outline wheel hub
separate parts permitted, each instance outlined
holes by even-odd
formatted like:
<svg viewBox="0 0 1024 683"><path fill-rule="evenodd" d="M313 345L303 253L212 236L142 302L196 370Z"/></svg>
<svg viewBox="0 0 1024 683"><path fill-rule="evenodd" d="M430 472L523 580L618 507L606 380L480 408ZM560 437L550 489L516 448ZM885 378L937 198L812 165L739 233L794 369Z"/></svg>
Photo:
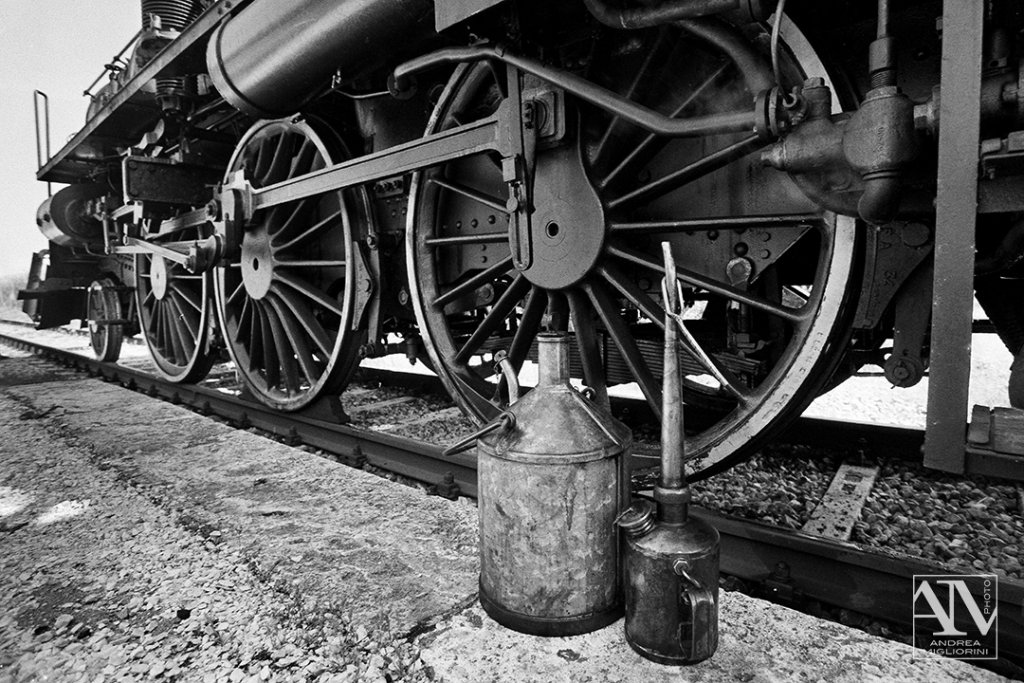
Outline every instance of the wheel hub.
<svg viewBox="0 0 1024 683"><path fill-rule="evenodd" d="M242 243L240 264L243 283L247 294L254 299L262 299L270 289L273 279L273 260L269 234L264 228L259 228L246 233Z"/></svg>
<svg viewBox="0 0 1024 683"><path fill-rule="evenodd" d="M168 284L168 274L165 258L153 254L150 269L150 280L152 292L154 296L157 300L163 300L167 294Z"/></svg>
<svg viewBox="0 0 1024 683"><path fill-rule="evenodd" d="M574 145L548 151L539 156L536 169L533 202L536 209L531 219L532 263L523 273L535 285L548 289L566 289L581 281L595 266L604 248L605 237L603 208L600 199L586 175L578 147Z"/></svg>

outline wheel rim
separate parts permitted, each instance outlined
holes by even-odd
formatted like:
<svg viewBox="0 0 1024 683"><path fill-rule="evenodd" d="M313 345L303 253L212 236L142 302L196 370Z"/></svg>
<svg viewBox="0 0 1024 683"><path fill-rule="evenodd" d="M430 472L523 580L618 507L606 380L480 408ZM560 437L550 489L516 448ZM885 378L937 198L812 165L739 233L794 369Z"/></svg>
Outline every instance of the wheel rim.
<svg viewBox="0 0 1024 683"><path fill-rule="evenodd" d="M122 319L123 315L120 300L116 291L114 282L109 279L102 279L91 284L88 291L88 320L91 346L97 359L104 362L113 362L118 359L123 341L123 325L106 323L105 321Z"/></svg>
<svg viewBox="0 0 1024 683"><path fill-rule="evenodd" d="M416 175L411 188L407 253L415 310L427 350L443 382L466 412L481 421L494 416L497 385L483 381L492 368L472 361L486 353L506 348L515 367L520 367L542 328L574 331L574 371L603 398L606 384L629 378L637 383L653 412L659 414L662 331L660 240L670 240L688 299L705 299L702 315L687 324L704 353L680 352L687 376L684 392L688 415L701 418L700 429L687 434L688 470L701 477L735 462L813 399L844 345L859 249L854 220L817 212L780 173L772 176L748 155L759 147L741 135L666 142L582 107L578 143L538 152L533 219L534 264L522 271L513 266L504 209L507 194L494 159L482 154ZM644 105L684 117L690 111L725 111L750 105L732 65L709 60L695 72L682 62L690 47L661 62L676 77L656 77ZM500 87L485 67L460 67L450 81L429 123L428 134L494 111ZM785 67L793 78L800 78L814 54L792 54L810 49L789 23ZM606 87L636 94L642 68L650 69L652 49L631 73L627 59L615 65L626 75L616 82L613 67ZM715 99L699 95L714 84ZM665 38L646 34L650 45Z"/></svg>
<svg viewBox="0 0 1024 683"><path fill-rule="evenodd" d="M286 204L257 214L234 257L216 269L216 301L225 343L244 383L261 402L282 410L298 410L323 395L341 392L352 373L365 332L353 326L353 317L356 247L353 242L353 225L367 220L368 210L364 193L351 191L331 193ZM339 137L318 119L265 121L257 124L242 138L228 167L228 176L242 169L255 188L315 171L342 159L345 151Z"/></svg>
<svg viewBox="0 0 1024 683"><path fill-rule="evenodd" d="M135 295L140 327L159 375L169 381L187 383L199 381L207 374L215 359L211 346L210 280L208 274L190 273L180 264L169 261L157 255L140 254L135 257L136 279ZM183 229L154 238L155 242L199 240L207 236L203 225Z"/></svg>

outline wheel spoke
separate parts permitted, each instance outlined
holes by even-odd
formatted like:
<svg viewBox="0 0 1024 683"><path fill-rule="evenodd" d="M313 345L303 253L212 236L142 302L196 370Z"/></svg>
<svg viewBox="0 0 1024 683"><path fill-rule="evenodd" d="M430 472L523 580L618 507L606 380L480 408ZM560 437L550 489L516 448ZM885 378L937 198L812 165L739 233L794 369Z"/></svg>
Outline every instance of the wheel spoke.
<svg viewBox="0 0 1024 683"><path fill-rule="evenodd" d="M461 184L438 177L431 177L430 182L450 191L472 200L496 211L507 215L508 211L504 201L492 196Z"/></svg>
<svg viewBox="0 0 1024 683"><path fill-rule="evenodd" d="M810 300L810 295L800 290L793 286L787 285L783 285L782 287L784 291L790 294L799 299L803 302L803 305L806 305Z"/></svg>
<svg viewBox="0 0 1024 683"><path fill-rule="evenodd" d="M263 351L264 343L262 333L262 321L258 303L254 300L246 298L250 305L249 331L247 339L240 340L243 347L248 343L249 362L248 369L249 374L255 373L263 356Z"/></svg>
<svg viewBox="0 0 1024 683"><path fill-rule="evenodd" d="M681 281L706 290L711 293L727 298L780 317L795 323L802 322L806 316L801 309L791 309L712 279L687 269L677 267L677 278ZM659 273L664 274L664 267L656 261L642 254L614 246L608 246L608 253L627 261Z"/></svg>
<svg viewBox="0 0 1024 683"><path fill-rule="evenodd" d="M609 264L597 268L599 275L616 289L626 299L663 331L665 310L631 280L623 275L619 270Z"/></svg>
<svg viewBox="0 0 1024 683"><path fill-rule="evenodd" d="M173 280L168 287L175 292L192 308L196 311L201 313L203 309L202 306L202 293L198 296L192 291L190 287L185 287Z"/></svg>
<svg viewBox="0 0 1024 683"><path fill-rule="evenodd" d="M343 260L276 260L274 266L293 268L316 268L343 267L347 266L347 262Z"/></svg>
<svg viewBox="0 0 1024 683"><path fill-rule="evenodd" d="M300 368L310 384L315 384L321 375L321 371L314 358L299 323L286 307L274 297L268 296L269 301L274 310L295 353Z"/></svg>
<svg viewBox="0 0 1024 683"><path fill-rule="evenodd" d="M172 288L170 292L171 300L177 310L179 318L184 324L188 328L189 336L192 340L199 340L200 334L200 322L194 311L191 310L182 305L183 298L180 293Z"/></svg>
<svg viewBox="0 0 1024 683"><path fill-rule="evenodd" d="M277 285L272 285L271 290L284 304L300 323L315 344L325 362L332 356L333 346L329 336L306 303L292 293Z"/></svg>
<svg viewBox="0 0 1024 683"><path fill-rule="evenodd" d="M455 356L454 361L458 363L465 363L490 335L496 331L507 318L530 286L524 275L518 275L506 290L498 299L472 334Z"/></svg>
<svg viewBox="0 0 1024 683"><path fill-rule="evenodd" d="M309 197L282 206L286 207L290 207L290 212L283 221L278 221L275 216L267 221L268 225L273 227L270 235L272 243L276 238L279 239L288 234L294 225L300 225L304 222L302 218L309 210L314 199L318 199L318 197Z"/></svg>
<svg viewBox="0 0 1024 683"><path fill-rule="evenodd" d="M620 317L619 308L607 295L599 284L588 282L581 286L588 296L636 382L639 386L656 418L660 421L662 400L660 386L653 376L634 339Z"/></svg>
<svg viewBox="0 0 1024 683"><path fill-rule="evenodd" d="M184 359L187 360L180 335L180 331L177 325L174 316L174 312L169 304L162 307L162 310L167 337L170 343L171 354L175 363L179 365L184 364Z"/></svg>
<svg viewBox="0 0 1024 683"><path fill-rule="evenodd" d="M607 206L608 211L621 210L644 203L668 193L723 167L763 147L767 143L756 135L751 135L710 154L663 177L653 181L609 202Z"/></svg>
<svg viewBox="0 0 1024 683"><path fill-rule="evenodd" d="M607 281L648 318L664 330L665 310L633 282L612 266L606 266L599 269L601 276ZM705 351L696 339L685 328L680 332L683 336L680 342L692 357L731 394L741 402L745 402L748 397L740 388L740 383L727 369L719 365L711 355Z"/></svg>
<svg viewBox="0 0 1024 683"><path fill-rule="evenodd" d="M277 363L277 340L274 338L267 311L262 303L258 303L257 310L260 326L260 331L262 351L262 361L266 384L270 389L280 384L280 369Z"/></svg>
<svg viewBox="0 0 1024 683"><path fill-rule="evenodd" d="M268 136L261 140L257 150L255 158L249 165L252 170L252 174L251 181L256 182L265 175L270 165L272 159L270 149L273 144L273 138Z"/></svg>
<svg viewBox="0 0 1024 683"><path fill-rule="evenodd" d="M239 282L239 284L228 298L226 303L229 308L233 303L239 296L244 294L244 282Z"/></svg>
<svg viewBox="0 0 1024 683"><path fill-rule="evenodd" d="M628 170L638 168L657 153L670 139L652 134L648 134L616 167L597 183L598 190L602 190L606 188ZM732 65L732 61L726 61L699 86L670 114L672 118L678 117L706 91Z"/></svg>
<svg viewBox="0 0 1024 683"><path fill-rule="evenodd" d="M532 287L526 297L521 318L508 350L508 359L517 373L521 369L539 329L546 306L547 297L545 292L537 287Z"/></svg>
<svg viewBox="0 0 1024 683"><path fill-rule="evenodd" d="M696 232L742 230L758 228L768 228L773 229L786 228L805 229L810 225L820 224L821 220L819 216L812 214L795 214L791 215L765 215L734 217L722 217L668 221L612 221L609 226L612 235L634 235L661 234L677 232Z"/></svg>
<svg viewBox="0 0 1024 683"><path fill-rule="evenodd" d="M254 314L252 300L246 297L243 302L241 311L238 317L235 331L233 336L236 343L242 341L244 332L248 329L251 340L252 326L252 317Z"/></svg>
<svg viewBox="0 0 1024 683"><path fill-rule="evenodd" d="M288 173L286 178L294 178L309 172L313 165L318 154L315 143L311 139L305 138L299 150L294 156Z"/></svg>
<svg viewBox="0 0 1024 683"><path fill-rule="evenodd" d="M432 305L437 308L442 307L448 303L472 292L480 286L493 280L513 270L511 254L500 260L493 265L470 278L434 299Z"/></svg>
<svg viewBox="0 0 1024 683"><path fill-rule="evenodd" d="M634 99L641 84L666 41L667 31L659 31L654 43L648 51L643 60L636 70L629 86L621 96L627 99ZM612 114L601 136L593 155L595 162L602 158L615 130L622 121L621 117Z"/></svg>
<svg viewBox="0 0 1024 683"><path fill-rule="evenodd" d="M269 327L273 334L273 344L276 350L277 361L279 366L286 391L290 394L298 393L299 389L298 367L294 356L290 349L290 340L286 334L271 301L268 300L268 305L263 306L267 318Z"/></svg>
<svg viewBox="0 0 1024 683"><path fill-rule="evenodd" d="M601 406L609 407L609 399L603 363L598 342L598 337L592 314L592 308L584 295L580 291L572 290L567 295L579 355L583 371L583 377L586 384L594 390L596 400Z"/></svg>
<svg viewBox="0 0 1024 683"><path fill-rule="evenodd" d="M171 297L171 304L173 317L180 342L185 354L183 364L187 362L195 352L198 340L198 321L195 321L195 327L191 324L186 314L179 304Z"/></svg>
<svg viewBox="0 0 1024 683"><path fill-rule="evenodd" d="M291 150L293 138L289 133L283 133L277 137L277 143L266 170L259 179L259 186L264 186L283 179L291 160Z"/></svg>
<svg viewBox="0 0 1024 683"><path fill-rule="evenodd" d="M425 245L430 247L453 246L480 244L500 243L508 240L508 232L500 233L486 233L454 236L450 237L430 238L425 241Z"/></svg>
<svg viewBox="0 0 1024 683"><path fill-rule="evenodd" d="M741 406L748 403L750 396L742 389L739 380L727 369L715 361L711 354L707 353L697 340L689 331L681 319L676 326L681 335L680 341L691 355L720 385L724 389L736 399Z"/></svg>
<svg viewBox="0 0 1024 683"><path fill-rule="evenodd" d="M160 319L159 314L160 304L159 300L154 299L154 305L148 310L149 316L147 323L147 328L152 331L154 340L155 338L159 342L159 335Z"/></svg>
<svg viewBox="0 0 1024 683"><path fill-rule="evenodd" d="M275 280L281 282L307 298L317 303L318 305L340 317L344 316L344 311L339 303L322 292L315 289L310 285L304 281L291 275L277 271L274 275Z"/></svg>
<svg viewBox="0 0 1024 683"><path fill-rule="evenodd" d="M284 252L313 237L322 230L336 224L342 217L342 211L338 211L332 213L325 218L319 221L299 235L285 243L272 248L276 252ZM275 241L274 237L276 237L281 233L276 233L271 239L272 245Z"/></svg>

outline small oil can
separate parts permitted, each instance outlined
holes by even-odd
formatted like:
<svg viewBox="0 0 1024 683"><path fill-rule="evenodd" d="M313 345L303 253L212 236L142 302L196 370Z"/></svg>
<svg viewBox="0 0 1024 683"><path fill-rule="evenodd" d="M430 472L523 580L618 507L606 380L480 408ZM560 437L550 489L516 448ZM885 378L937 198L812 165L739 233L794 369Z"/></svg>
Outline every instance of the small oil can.
<svg viewBox="0 0 1024 683"><path fill-rule="evenodd" d="M663 294L666 309L663 388L661 475L653 493L654 501L638 500L617 519L626 538L623 556L625 617L625 635L630 646L641 655L656 662L675 665L699 662L712 656L718 643L718 593L720 537L716 529L703 521L690 518L687 512L691 497L684 470L685 455L682 385L677 345L681 334L686 345L698 349L682 322L680 313L682 296L675 279L675 264L667 243L663 243L666 276Z"/></svg>

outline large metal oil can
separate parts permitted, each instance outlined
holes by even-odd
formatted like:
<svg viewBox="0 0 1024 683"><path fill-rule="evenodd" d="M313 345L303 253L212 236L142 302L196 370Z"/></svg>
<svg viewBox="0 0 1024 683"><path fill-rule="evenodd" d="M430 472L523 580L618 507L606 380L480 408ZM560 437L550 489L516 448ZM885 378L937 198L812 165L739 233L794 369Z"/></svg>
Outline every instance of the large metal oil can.
<svg viewBox="0 0 1024 683"><path fill-rule="evenodd" d="M480 600L488 615L513 630L539 635L562 636L590 632L611 623L622 614L618 532L614 522L628 501L628 481L624 469L632 438L631 431L569 384L569 344L565 334L544 334L539 337L539 385L511 406L503 419L505 426L478 439L478 475L481 567Z"/></svg>

